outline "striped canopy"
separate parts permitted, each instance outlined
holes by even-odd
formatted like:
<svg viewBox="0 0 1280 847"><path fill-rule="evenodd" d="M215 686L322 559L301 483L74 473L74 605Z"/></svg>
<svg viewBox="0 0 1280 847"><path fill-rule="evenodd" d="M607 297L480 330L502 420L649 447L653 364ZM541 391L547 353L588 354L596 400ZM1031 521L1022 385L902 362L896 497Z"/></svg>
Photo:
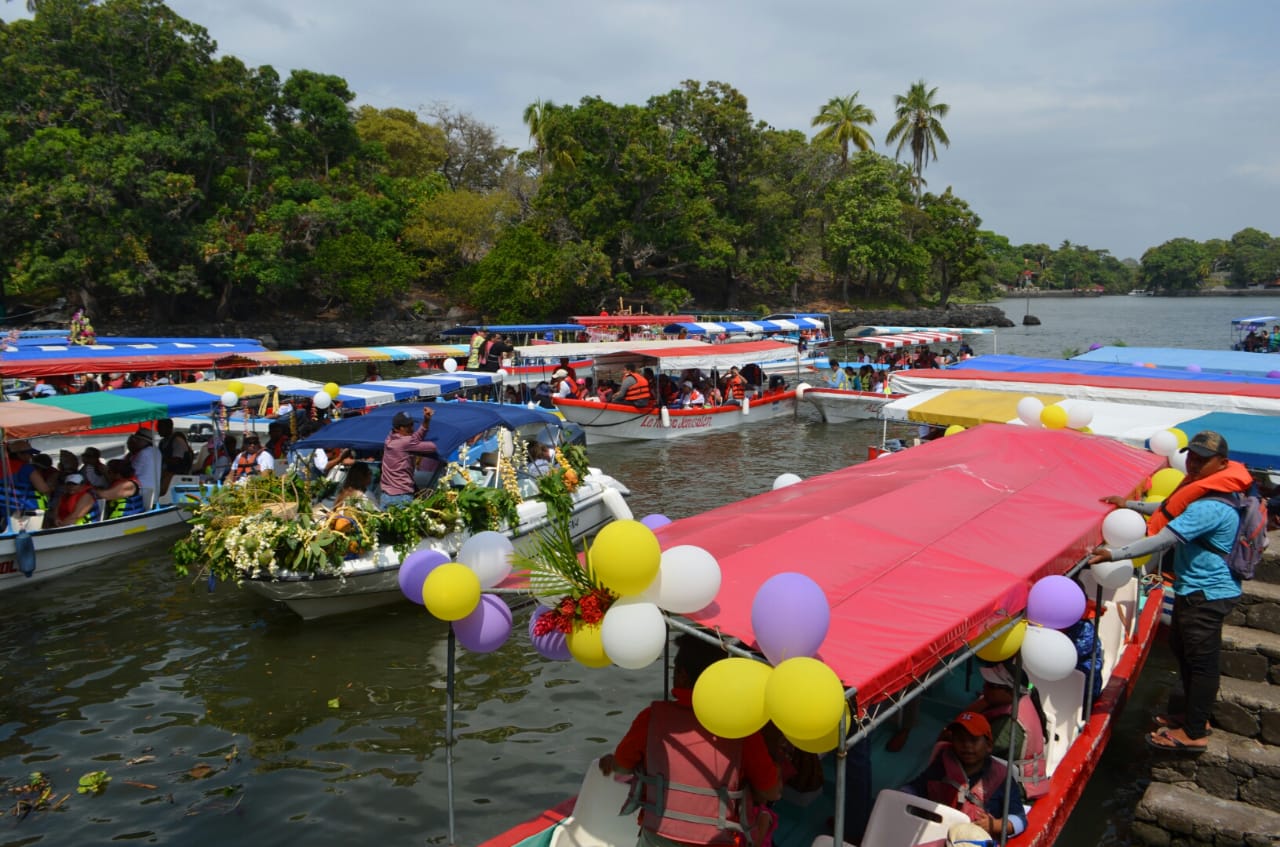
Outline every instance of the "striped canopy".
<svg viewBox="0 0 1280 847"><path fill-rule="evenodd" d="M427 360L441 360L452 357L465 357L468 352L468 345L417 345L411 346L360 347L354 348L323 348L303 350L250 352L219 360L218 367L231 367L248 364L256 366L274 367L308 365L340 364L352 362L397 362Z"/></svg>
<svg viewBox="0 0 1280 847"><path fill-rule="evenodd" d="M817 318L809 317L798 317L790 319L726 322L680 322L668 324L664 328L664 333L675 334L683 331L690 335L718 334L722 333L737 334L743 333L754 334L819 330L825 330L826 326L825 322Z"/></svg>
<svg viewBox="0 0 1280 847"><path fill-rule="evenodd" d="M357 409L380 406L392 403L437 397L470 388L494 385L494 375L489 373L467 372L460 371L451 374L445 373L391 380L384 380L340 386L338 399L346 409Z"/></svg>
<svg viewBox="0 0 1280 847"><path fill-rule="evenodd" d="M893 335L884 335L860 337L856 339L859 344L869 344L878 346L885 349L891 349L947 342L957 342L961 340L961 335L951 332L927 331L904 333Z"/></svg>

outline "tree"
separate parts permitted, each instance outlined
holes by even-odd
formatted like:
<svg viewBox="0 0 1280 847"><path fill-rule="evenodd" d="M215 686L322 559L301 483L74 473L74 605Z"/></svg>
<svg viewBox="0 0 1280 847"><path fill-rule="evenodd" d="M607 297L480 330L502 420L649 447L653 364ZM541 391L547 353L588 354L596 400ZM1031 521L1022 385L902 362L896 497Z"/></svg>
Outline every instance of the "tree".
<svg viewBox="0 0 1280 847"><path fill-rule="evenodd" d="M949 148L949 139L939 119L948 116L950 105L934 102L938 88L929 88L923 79L912 84L905 95L895 95L895 114L897 119L886 137L886 145L898 141L894 159L900 158L903 147L910 144L912 155L916 197L919 204L923 188L923 171L929 160L937 160L936 144L940 143Z"/></svg>
<svg viewBox="0 0 1280 847"><path fill-rule="evenodd" d="M1172 294L1197 290L1206 274L1207 257L1201 244L1189 238L1175 238L1157 247L1151 248L1144 253L1138 279L1147 289L1162 290Z"/></svg>
<svg viewBox="0 0 1280 847"><path fill-rule="evenodd" d="M927 224L915 239L929 254L934 274L932 292L936 294L939 305L945 307L953 295L966 283L976 283L979 270L987 258L980 236L981 219L973 212L965 201L957 197L949 189L940 196L926 195L924 209Z"/></svg>
<svg viewBox="0 0 1280 847"><path fill-rule="evenodd" d="M436 104L428 111L437 127L444 134L446 155L440 169L453 190L464 189L483 192L495 189L501 184L503 174L515 154L515 150L500 145L495 130L469 114L455 110L443 104Z"/></svg>
<svg viewBox="0 0 1280 847"><path fill-rule="evenodd" d="M848 303L850 281L862 279L866 298L885 293L900 294L903 280L913 285L927 274L930 262L927 252L910 238L907 211L911 209L911 190L907 170L881 155L868 152L854 158L848 175L832 185L830 196L830 223L825 236L829 259L842 284L842 298Z"/></svg>
<svg viewBox="0 0 1280 847"><path fill-rule="evenodd" d="M1280 277L1280 239L1274 238L1265 232L1254 228L1246 228L1233 235L1229 245L1230 277L1233 285L1241 288L1260 283L1267 283Z"/></svg>
<svg viewBox="0 0 1280 847"><path fill-rule="evenodd" d="M443 132L437 127L421 122L413 112L398 108L378 109L367 105L359 108L355 117L355 129L360 139L368 145L378 145L385 155L384 166L389 176L404 178L425 178L438 171L446 159L446 145Z"/></svg>
<svg viewBox="0 0 1280 847"><path fill-rule="evenodd" d="M355 153L360 143L352 115L347 106L355 97L342 77L295 69L281 90L282 111L278 117L277 130L298 155L319 165L323 176L328 178L331 165Z"/></svg>
<svg viewBox="0 0 1280 847"><path fill-rule="evenodd" d="M859 151L868 151L876 142L864 127L875 123L876 117L872 109L856 101L860 92L856 91L852 95L831 98L811 121L811 127L823 126L822 130L815 135L815 140L836 142L841 148L841 165L848 163L850 145L856 146Z"/></svg>

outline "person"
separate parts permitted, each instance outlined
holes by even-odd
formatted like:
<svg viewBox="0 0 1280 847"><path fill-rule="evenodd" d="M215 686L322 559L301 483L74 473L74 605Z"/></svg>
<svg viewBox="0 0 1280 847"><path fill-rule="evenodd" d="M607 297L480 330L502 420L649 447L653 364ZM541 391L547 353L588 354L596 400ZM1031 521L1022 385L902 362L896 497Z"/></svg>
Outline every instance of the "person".
<svg viewBox="0 0 1280 847"><path fill-rule="evenodd" d="M380 486L382 507L407 504L412 500L415 492L414 469L414 457L421 457L420 470L434 472L440 467L437 445L426 438L434 411L429 404L423 407L421 425L415 430L413 417L405 411L398 412L393 419L391 431L384 441Z"/></svg>
<svg viewBox="0 0 1280 847"><path fill-rule="evenodd" d="M731 366L729 373L723 378L725 404L733 404L740 405L745 397L746 381L742 376L737 366Z"/></svg>
<svg viewBox="0 0 1280 847"><path fill-rule="evenodd" d="M366 491L372 482L372 473L367 463L357 461L352 463L329 511L327 526L335 531L347 533L354 529L359 512L377 511Z"/></svg>
<svg viewBox="0 0 1280 847"><path fill-rule="evenodd" d="M850 388L846 372L846 369L842 369L838 361L834 358L830 358L828 363L831 374L827 379L828 386L832 388L842 390Z"/></svg>
<svg viewBox="0 0 1280 847"><path fill-rule="evenodd" d="M957 352L958 359L964 360L970 358L974 355L972 349L967 340L962 340Z"/></svg>
<svg viewBox="0 0 1280 847"><path fill-rule="evenodd" d="M693 382L689 380L684 380L681 385L681 393L679 399L679 404L680 408L695 408L705 406L706 400L702 393L694 386Z"/></svg>
<svg viewBox="0 0 1280 847"><path fill-rule="evenodd" d="M980 668L980 673L984 683L981 695L965 710L979 713L987 720L993 734L993 752L1002 758L1007 758L1012 736L1016 774L1026 798L1035 799L1047 793L1049 788L1047 770L1045 722L1038 700L1038 692L1032 691L1024 674L1019 673L1017 718L1013 714L1014 686L1014 671L1006 662Z"/></svg>
<svg viewBox="0 0 1280 847"><path fill-rule="evenodd" d="M555 371L552 375L551 387L553 398L564 399L574 398L574 394L573 385L570 380L570 376L567 370L560 368Z"/></svg>
<svg viewBox="0 0 1280 847"><path fill-rule="evenodd" d="M992 837L998 839L1006 832L1010 837L1020 834L1026 828L1026 817L1020 789L1008 796L1008 815L1003 818L1007 766L993 758L993 738L990 725L986 718L974 711L963 711L949 726L950 740L938 744L930 764L901 790L960 810Z"/></svg>
<svg viewBox="0 0 1280 847"><path fill-rule="evenodd" d="M640 808L640 844L649 847L674 847L697 844L744 844L743 832L755 822L746 816L747 799L762 803L781 797L780 774L761 733L734 740L719 738L701 726L692 709L692 690L701 672L725 655L722 648L687 633L677 638L671 701L655 701L640 712L613 752L600 758L599 766L602 774L633 773L637 776L626 810ZM727 794L731 802L726 810L721 798Z"/></svg>
<svg viewBox="0 0 1280 847"><path fill-rule="evenodd" d="M102 460L99 448L91 446L85 448L81 456L81 463L79 471L87 482L95 487L103 487L107 484L106 467Z"/></svg>
<svg viewBox="0 0 1280 847"><path fill-rule="evenodd" d="M235 458L225 479L226 482L240 482L254 476L274 473L274 459L269 452L263 449L260 438L257 434L251 432L244 436L243 449Z"/></svg>
<svg viewBox="0 0 1280 847"><path fill-rule="evenodd" d="M995 847L999 842L991 839L988 833L979 826L971 822L952 824L948 829L945 842L945 847Z"/></svg>
<svg viewBox="0 0 1280 847"><path fill-rule="evenodd" d="M141 426L127 440L128 460L141 487L143 499L153 497L160 491L161 477L161 453L154 444L154 431Z"/></svg>
<svg viewBox="0 0 1280 847"><path fill-rule="evenodd" d="M143 513L146 508L141 486L134 470L127 459L113 459L106 464L108 480L107 486L97 491L97 495L102 501L103 518L106 520Z"/></svg>
<svg viewBox="0 0 1280 847"><path fill-rule="evenodd" d="M378 363L371 362L366 365L364 382L374 382L382 380Z"/></svg>
<svg viewBox="0 0 1280 847"><path fill-rule="evenodd" d="M6 452L8 467L6 473L9 483L0 487L0 500L6 517L20 513L30 514L46 508L54 490L43 474L39 474L33 461L35 450L26 439L19 439L8 443Z"/></svg>
<svg viewBox="0 0 1280 847"><path fill-rule="evenodd" d="M630 362L624 365L624 377L617 390L613 392L611 402L629 405L639 408L648 408L652 402L652 396L648 380L638 369L636 363Z"/></svg>
<svg viewBox="0 0 1280 847"><path fill-rule="evenodd" d="M570 358L566 356L567 357L560 357L559 364L559 368L566 371L569 377L575 385L578 383L578 376L575 369L571 363Z"/></svg>
<svg viewBox="0 0 1280 847"><path fill-rule="evenodd" d="M507 344L504 337L501 333L495 333L485 353L485 357L481 369L486 372L495 372L503 367L503 357L514 352L514 348Z"/></svg>
<svg viewBox="0 0 1280 847"><path fill-rule="evenodd" d="M486 342L486 335L482 328L476 327L473 332L470 339L468 357L466 363L466 369L473 371L478 370L482 363L482 355L484 346Z"/></svg>
<svg viewBox="0 0 1280 847"><path fill-rule="evenodd" d="M230 434L222 436L215 433L214 437L209 440L202 448L194 464L199 473L211 476L215 479L220 480L225 478L232 465L232 457L236 455L237 443L235 436Z"/></svg>
<svg viewBox="0 0 1280 847"><path fill-rule="evenodd" d="M162 467L160 493L167 492L171 480L174 475L190 474L195 454L184 434L175 431L173 420L167 418L157 420L156 431L160 437L159 452L161 457Z"/></svg>
<svg viewBox="0 0 1280 847"><path fill-rule="evenodd" d="M525 471L531 476L536 477L543 476L550 472L555 466L550 445L534 440L528 443L528 451L529 461Z"/></svg>
<svg viewBox="0 0 1280 847"><path fill-rule="evenodd" d="M1159 729L1146 735L1146 743L1155 749L1194 752L1207 750L1209 714L1217 697L1220 675L1219 661L1224 621L1242 594L1241 584L1229 568L1225 559L1235 542L1240 515L1230 504L1206 495L1224 491L1243 492L1239 471L1229 459L1227 440L1216 431L1197 432L1182 451L1186 454L1187 475L1165 502L1158 505L1126 500L1116 494L1102 499L1109 504L1152 514L1149 531L1155 534L1123 546L1099 545L1089 558L1089 564L1133 558L1173 548L1174 596L1170 645L1178 664L1183 707L1156 718Z"/></svg>
<svg viewBox="0 0 1280 847"><path fill-rule="evenodd" d="M1091 702L1096 702L1102 690L1102 660L1101 645L1098 638L1094 620L1095 614L1101 615L1106 612L1105 605L1100 611L1093 599L1086 600L1086 611L1081 619L1062 631L1074 643L1077 654L1076 669L1082 672L1086 680L1092 679L1092 687Z"/></svg>
<svg viewBox="0 0 1280 847"><path fill-rule="evenodd" d="M71 473L64 479L55 509L54 526L62 527L89 523L97 517L97 498L94 492L94 486L86 481L81 473Z"/></svg>

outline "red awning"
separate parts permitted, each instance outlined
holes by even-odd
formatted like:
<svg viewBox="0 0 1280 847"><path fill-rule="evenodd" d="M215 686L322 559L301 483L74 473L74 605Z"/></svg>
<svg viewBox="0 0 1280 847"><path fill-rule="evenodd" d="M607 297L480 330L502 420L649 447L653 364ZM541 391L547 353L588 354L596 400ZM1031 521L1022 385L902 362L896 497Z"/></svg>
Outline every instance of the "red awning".
<svg viewBox="0 0 1280 847"><path fill-rule="evenodd" d="M688 322L696 320L695 316L689 315L658 315L633 314L625 315L574 316L570 319L576 323L589 327L632 326L664 326L670 323L681 322Z"/></svg>
<svg viewBox="0 0 1280 847"><path fill-rule="evenodd" d="M717 557L724 575L720 594L706 613L690 616L705 625L752 642L751 606L758 587L771 576L788 570L807 574L822 587L832 608L831 627L819 655L857 694L861 708L879 701L913 681L1002 616L1023 610L1030 586L1042 576L1066 572L1100 541L1101 521L1108 509L1098 498L1129 492L1164 462L1153 454L1078 433L1000 426L984 426L736 503L660 528L658 535L664 548L685 544L701 546Z"/></svg>
<svg viewBox="0 0 1280 847"><path fill-rule="evenodd" d="M850 343L876 345L886 349L898 348L946 342L957 342L961 340L961 335L956 333L929 331L930 332L916 332L877 336L863 336L853 339L849 339Z"/></svg>

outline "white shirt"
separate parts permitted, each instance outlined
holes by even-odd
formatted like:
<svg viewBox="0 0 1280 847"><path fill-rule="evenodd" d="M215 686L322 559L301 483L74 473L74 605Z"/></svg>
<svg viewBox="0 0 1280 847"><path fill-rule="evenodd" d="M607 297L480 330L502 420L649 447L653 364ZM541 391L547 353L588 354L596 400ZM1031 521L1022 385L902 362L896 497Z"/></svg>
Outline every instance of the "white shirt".
<svg viewBox="0 0 1280 847"><path fill-rule="evenodd" d="M569 398L573 396L572 390L568 378L566 378L561 380L559 385L555 391L555 396L563 398Z"/></svg>
<svg viewBox="0 0 1280 847"><path fill-rule="evenodd" d="M158 448L153 445L149 444L136 453L132 453L129 457L140 487L145 489L149 489L158 493L160 487L161 473L161 457Z"/></svg>

